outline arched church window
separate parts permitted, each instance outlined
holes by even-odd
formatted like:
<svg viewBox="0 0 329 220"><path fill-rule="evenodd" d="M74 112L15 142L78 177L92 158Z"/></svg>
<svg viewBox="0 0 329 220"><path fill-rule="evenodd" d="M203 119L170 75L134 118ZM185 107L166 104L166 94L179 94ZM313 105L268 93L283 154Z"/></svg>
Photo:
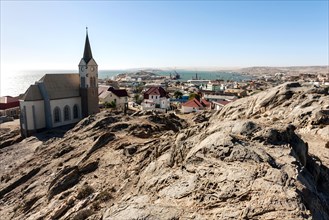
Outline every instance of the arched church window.
<svg viewBox="0 0 329 220"><path fill-rule="evenodd" d="M54 112L54 122L56 123L60 122L60 108L59 107L55 107Z"/></svg>
<svg viewBox="0 0 329 220"><path fill-rule="evenodd" d="M70 109L68 105L67 104L64 108L64 121L66 121L70 120Z"/></svg>
<svg viewBox="0 0 329 220"><path fill-rule="evenodd" d="M76 119L79 117L78 106L75 104L73 107L73 118Z"/></svg>

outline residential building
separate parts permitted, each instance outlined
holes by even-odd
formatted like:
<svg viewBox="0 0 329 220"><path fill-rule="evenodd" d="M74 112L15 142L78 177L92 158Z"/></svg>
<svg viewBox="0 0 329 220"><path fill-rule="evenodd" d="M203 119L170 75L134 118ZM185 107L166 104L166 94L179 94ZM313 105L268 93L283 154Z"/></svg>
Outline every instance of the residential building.
<svg viewBox="0 0 329 220"><path fill-rule="evenodd" d="M217 92L226 90L225 89L225 88L224 84L218 83L219 82L214 82L210 81L210 82L203 86L202 87L201 89L203 90Z"/></svg>
<svg viewBox="0 0 329 220"><path fill-rule="evenodd" d="M115 103L116 108L122 109L127 108L128 100L128 94L126 89L116 89L112 87L109 87L107 90L100 93L99 96L100 103Z"/></svg>
<svg viewBox="0 0 329 220"><path fill-rule="evenodd" d="M16 118L18 118L19 114L19 99L18 97L4 96L5 97L0 97L0 116L6 116Z"/></svg>
<svg viewBox="0 0 329 220"><path fill-rule="evenodd" d="M197 86L203 86L211 82L209 81L211 80L205 80L193 79L191 80L187 80L187 84L190 86L194 85Z"/></svg>
<svg viewBox="0 0 329 220"><path fill-rule="evenodd" d="M212 102L214 110L219 110L221 109L226 105L231 102L233 101L220 100L218 101L215 102L215 101Z"/></svg>
<svg viewBox="0 0 329 220"><path fill-rule="evenodd" d="M142 103L142 108L143 110L156 109L170 109L170 100L168 95L166 91L161 87L150 87L144 94L144 99Z"/></svg>
<svg viewBox="0 0 329 220"><path fill-rule="evenodd" d="M228 101L236 100L237 98L237 96L231 95L217 95L207 94L203 94L203 98L207 100L212 102L225 101L225 100Z"/></svg>
<svg viewBox="0 0 329 220"><path fill-rule="evenodd" d="M182 104L181 111L182 113L186 113L197 112L202 111L206 109L211 109L211 103L203 99L197 100L199 99L195 98L190 100L185 103Z"/></svg>

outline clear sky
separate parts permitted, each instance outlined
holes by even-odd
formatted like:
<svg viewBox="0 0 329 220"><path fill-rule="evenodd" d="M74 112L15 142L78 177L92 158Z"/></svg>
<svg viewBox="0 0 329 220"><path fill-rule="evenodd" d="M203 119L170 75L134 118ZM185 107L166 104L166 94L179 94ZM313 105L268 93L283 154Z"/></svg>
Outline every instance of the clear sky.
<svg viewBox="0 0 329 220"><path fill-rule="evenodd" d="M150 1L126 1L122 2L110 1L5 1L1 0L1 73L13 70L48 69L66 69L75 70L82 56L85 37L85 26L89 27L89 36L93 55L100 69L120 69L144 67L216 67L276 66L311 65L328 65L328 19L328 1L165 1L158 2Z"/></svg>

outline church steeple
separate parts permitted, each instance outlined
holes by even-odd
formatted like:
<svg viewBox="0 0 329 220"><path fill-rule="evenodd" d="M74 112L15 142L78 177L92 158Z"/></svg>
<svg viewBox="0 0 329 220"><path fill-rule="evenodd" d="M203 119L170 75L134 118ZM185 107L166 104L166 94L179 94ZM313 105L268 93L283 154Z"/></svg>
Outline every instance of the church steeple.
<svg viewBox="0 0 329 220"><path fill-rule="evenodd" d="M82 59L80 60L79 67L80 84L81 106L81 111L82 117L86 117L89 115L94 114L99 112L99 108L98 87L98 66L92 55L88 34L88 30L86 27L86 36L84 52Z"/></svg>
<svg viewBox="0 0 329 220"><path fill-rule="evenodd" d="M86 36L85 45L83 58L86 63L87 64L92 58L92 54L90 45L88 35L88 27L86 27Z"/></svg>

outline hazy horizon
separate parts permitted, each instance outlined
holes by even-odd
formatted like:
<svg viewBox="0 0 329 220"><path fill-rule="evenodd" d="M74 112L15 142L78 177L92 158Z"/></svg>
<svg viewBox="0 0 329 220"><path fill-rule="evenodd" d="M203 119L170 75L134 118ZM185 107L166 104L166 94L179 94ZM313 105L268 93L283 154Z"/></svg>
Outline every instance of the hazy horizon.
<svg viewBox="0 0 329 220"><path fill-rule="evenodd" d="M329 68L329 65L293 65L289 66L238 66L232 67L214 66L206 67L202 66L180 67L141 67L123 68L119 69L103 68L99 68L100 71L117 71L115 70L122 71L127 71L146 70L189 70L194 71L192 70L201 71L214 71L219 70L217 71L223 70L230 71L243 69L248 68L296 68L301 67L299 68L308 67L325 67ZM39 71L37 72L44 71L73 71L78 72L78 67L75 69L59 69L61 68L54 69L48 68L50 69L32 69L18 70L12 71L16 73L21 72Z"/></svg>

